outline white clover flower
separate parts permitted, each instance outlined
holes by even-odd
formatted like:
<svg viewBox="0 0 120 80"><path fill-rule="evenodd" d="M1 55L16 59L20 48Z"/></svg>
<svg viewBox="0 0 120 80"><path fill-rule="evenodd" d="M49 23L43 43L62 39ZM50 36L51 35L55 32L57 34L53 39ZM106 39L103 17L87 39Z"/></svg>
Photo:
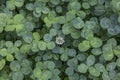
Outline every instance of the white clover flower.
<svg viewBox="0 0 120 80"><path fill-rule="evenodd" d="M56 42L57 44L61 45L65 42L63 37L59 36L57 37L56 38Z"/></svg>

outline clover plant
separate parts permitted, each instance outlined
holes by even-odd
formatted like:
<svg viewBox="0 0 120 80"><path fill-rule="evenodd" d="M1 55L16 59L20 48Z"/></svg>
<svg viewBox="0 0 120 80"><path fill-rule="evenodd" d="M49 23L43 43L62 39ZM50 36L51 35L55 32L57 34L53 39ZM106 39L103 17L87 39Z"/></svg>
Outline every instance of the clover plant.
<svg viewBox="0 0 120 80"><path fill-rule="evenodd" d="M0 0L0 80L120 80L120 0Z"/></svg>

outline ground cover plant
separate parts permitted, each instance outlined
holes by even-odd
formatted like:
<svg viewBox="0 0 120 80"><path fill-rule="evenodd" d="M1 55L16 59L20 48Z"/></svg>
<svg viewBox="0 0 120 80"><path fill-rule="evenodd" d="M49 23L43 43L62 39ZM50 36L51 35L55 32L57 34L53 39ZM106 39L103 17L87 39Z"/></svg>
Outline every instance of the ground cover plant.
<svg viewBox="0 0 120 80"><path fill-rule="evenodd" d="M0 80L120 80L120 0L0 0Z"/></svg>

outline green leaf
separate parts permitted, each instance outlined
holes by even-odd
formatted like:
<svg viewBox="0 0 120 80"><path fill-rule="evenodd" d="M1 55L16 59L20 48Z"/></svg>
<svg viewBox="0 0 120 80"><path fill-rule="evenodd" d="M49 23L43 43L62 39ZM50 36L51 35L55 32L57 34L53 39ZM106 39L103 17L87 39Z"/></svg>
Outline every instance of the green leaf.
<svg viewBox="0 0 120 80"><path fill-rule="evenodd" d="M102 46L102 40L96 37L93 37L90 41L91 46L94 48L98 48Z"/></svg>
<svg viewBox="0 0 120 80"><path fill-rule="evenodd" d="M108 73L110 78L111 79L115 79L116 73L116 71L114 70L112 71L111 71Z"/></svg>
<svg viewBox="0 0 120 80"><path fill-rule="evenodd" d="M113 52L116 56L120 54L120 45L117 45L113 50Z"/></svg>
<svg viewBox="0 0 120 80"><path fill-rule="evenodd" d="M5 27L5 31L14 31L15 29L15 25L8 25Z"/></svg>
<svg viewBox="0 0 120 80"><path fill-rule="evenodd" d="M54 5L58 5L60 2L60 0L50 0L50 2Z"/></svg>
<svg viewBox="0 0 120 80"><path fill-rule="evenodd" d="M89 41L86 40L82 41L80 44L79 42L78 49L82 52L87 51L90 47Z"/></svg>
<svg viewBox="0 0 120 80"><path fill-rule="evenodd" d="M100 76L100 72L95 68L93 67L89 67L89 72L92 76L99 77Z"/></svg>
<svg viewBox="0 0 120 80"><path fill-rule="evenodd" d="M82 19L84 19L86 16L86 12L81 10L79 12L78 10L76 14Z"/></svg>
<svg viewBox="0 0 120 80"><path fill-rule="evenodd" d="M2 33L4 29L2 28L4 27L0 27L0 33Z"/></svg>
<svg viewBox="0 0 120 80"><path fill-rule="evenodd" d="M41 69L37 68L36 67L33 71L33 73L36 78L40 78L42 74L42 73Z"/></svg>
<svg viewBox="0 0 120 80"><path fill-rule="evenodd" d="M5 55L9 54L6 48L2 48L1 50L0 48L0 55L3 56L7 56Z"/></svg>
<svg viewBox="0 0 120 80"><path fill-rule="evenodd" d="M66 14L66 20L67 22L70 21L75 18L75 11L68 11Z"/></svg>
<svg viewBox="0 0 120 80"><path fill-rule="evenodd" d="M79 43L79 40L74 40L72 44L74 47L77 47Z"/></svg>
<svg viewBox="0 0 120 80"><path fill-rule="evenodd" d="M71 37L74 39L78 39L80 36L80 32L78 30L74 30L76 31L71 32Z"/></svg>
<svg viewBox="0 0 120 80"><path fill-rule="evenodd" d="M32 43L31 50L34 52L38 52L39 50L38 45L38 41L33 41Z"/></svg>
<svg viewBox="0 0 120 80"><path fill-rule="evenodd" d="M110 38L107 42L107 44L111 44L111 45L113 48L117 46L117 42L115 38Z"/></svg>
<svg viewBox="0 0 120 80"><path fill-rule="evenodd" d="M84 27L84 21L79 17L76 18L71 21L71 22L74 28L75 27L77 29L82 29L80 28Z"/></svg>
<svg viewBox="0 0 120 80"><path fill-rule="evenodd" d="M51 27L52 23L48 18L47 16L46 18L45 16L44 21L47 27Z"/></svg>
<svg viewBox="0 0 120 80"><path fill-rule="evenodd" d="M87 58L86 62L87 66L92 66L95 62L95 56L91 55L90 54Z"/></svg>
<svg viewBox="0 0 120 80"><path fill-rule="evenodd" d="M62 28L62 32L66 35L70 33L70 28L71 28L69 23L67 23L63 25Z"/></svg>
<svg viewBox="0 0 120 80"><path fill-rule="evenodd" d="M51 42L46 43L47 48L51 50L51 49L55 48L56 45L55 44L52 40Z"/></svg>
<svg viewBox="0 0 120 80"><path fill-rule="evenodd" d="M9 48L13 47L13 42L11 41L6 41L5 44L5 46Z"/></svg>
<svg viewBox="0 0 120 80"><path fill-rule="evenodd" d="M120 59L117 59L116 62L117 66L120 67Z"/></svg>
<svg viewBox="0 0 120 80"><path fill-rule="evenodd" d="M48 52L48 54L43 55L42 59L43 57L43 60L48 60L52 58L52 55L51 57L50 52ZM54 58L57 56L53 55Z"/></svg>
<svg viewBox="0 0 120 80"><path fill-rule="evenodd" d="M21 71L24 75L28 75L32 72L32 68L30 67L23 67L22 66Z"/></svg>
<svg viewBox="0 0 120 80"><path fill-rule="evenodd" d="M9 18L7 14L5 13L0 13L0 18L1 16L0 21L0 27L5 27L10 19Z"/></svg>
<svg viewBox="0 0 120 80"><path fill-rule="evenodd" d="M43 64L44 68L46 68L50 70L53 70L55 67L55 63L52 61L45 61Z"/></svg>
<svg viewBox="0 0 120 80"><path fill-rule="evenodd" d="M30 61L27 59L22 59L21 64L22 67L26 67L26 68L31 66L31 61Z"/></svg>
<svg viewBox="0 0 120 80"><path fill-rule="evenodd" d="M21 61L25 56L25 55L19 52L15 53L15 56L16 60Z"/></svg>
<svg viewBox="0 0 120 80"><path fill-rule="evenodd" d="M54 76L53 75L51 79L56 80L61 80L61 78L57 75Z"/></svg>
<svg viewBox="0 0 120 80"><path fill-rule="evenodd" d="M7 62L3 59L1 60L0 61L0 69L1 71L4 67L6 63Z"/></svg>
<svg viewBox="0 0 120 80"><path fill-rule="evenodd" d="M33 12L34 17L39 18L41 15L41 13L38 13L34 11Z"/></svg>
<svg viewBox="0 0 120 80"><path fill-rule="evenodd" d="M90 8L90 4L88 2L84 2L83 1L82 6L84 9L89 9Z"/></svg>
<svg viewBox="0 0 120 80"><path fill-rule="evenodd" d="M14 46L18 47L22 45L22 41L20 40L16 40L14 44Z"/></svg>
<svg viewBox="0 0 120 80"><path fill-rule="evenodd" d="M65 16L61 16L57 17L58 19L59 20L55 23L64 24L66 19L65 20Z"/></svg>
<svg viewBox="0 0 120 80"><path fill-rule="evenodd" d="M104 65L100 63L96 63L95 66L96 69L101 72L105 72L106 70L105 66Z"/></svg>
<svg viewBox="0 0 120 80"><path fill-rule="evenodd" d="M74 72L73 68L69 67L67 67L65 71L66 75L70 76L74 74Z"/></svg>
<svg viewBox="0 0 120 80"><path fill-rule="evenodd" d="M34 5L31 3L27 3L25 7L26 7L26 9L30 11L34 10Z"/></svg>
<svg viewBox="0 0 120 80"><path fill-rule="evenodd" d="M57 34L57 30L55 29L50 29L50 32L49 32L51 36L56 36Z"/></svg>
<svg viewBox="0 0 120 80"><path fill-rule="evenodd" d="M16 32L18 32L25 30L24 29L24 25L22 24L17 24L16 26L15 24Z"/></svg>
<svg viewBox="0 0 120 80"><path fill-rule="evenodd" d="M24 0L15 0L15 6L18 7L22 7L24 4Z"/></svg>
<svg viewBox="0 0 120 80"><path fill-rule="evenodd" d="M86 38L84 39L91 40L93 38L94 34L92 30L84 28L85 29L82 29L81 33L81 37Z"/></svg>
<svg viewBox="0 0 120 80"><path fill-rule="evenodd" d="M64 53L60 56L60 59L63 61L67 61L68 59L68 55Z"/></svg>
<svg viewBox="0 0 120 80"><path fill-rule="evenodd" d="M28 22L25 22L24 26L27 31L32 31L34 29L35 25L34 23L30 22L26 21Z"/></svg>
<svg viewBox="0 0 120 80"><path fill-rule="evenodd" d="M102 76L103 80L111 80L108 74L108 72L107 74L106 72L102 74Z"/></svg>
<svg viewBox="0 0 120 80"><path fill-rule="evenodd" d="M11 47L13 48L9 48L9 53L18 53L19 52L19 48L15 46Z"/></svg>
<svg viewBox="0 0 120 80"><path fill-rule="evenodd" d="M18 61L12 61L10 64L10 69L13 71L19 71L21 67Z"/></svg>
<svg viewBox="0 0 120 80"><path fill-rule="evenodd" d="M40 40L40 36L38 32L34 32L33 35L33 37L35 41L39 41Z"/></svg>
<svg viewBox="0 0 120 80"><path fill-rule="evenodd" d="M53 71L53 75L59 75L60 74L60 70L58 69L54 69Z"/></svg>
<svg viewBox="0 0 120 80"><path fill-rule="evenodd" d="M23 40L27 43L31 43L33 41L33 37L32 33L27 33L23 35Z"/></svg>
<svg viewBox="0 0 120 80"><path fill-rule="evenodd" d="M23 44L20 48L20 52L24 54L28 53L30 49L31 45L27 44Z"/></svg>
<svg viewBox="0 0 120 80"><path fill-rule="evenodd" d="M68 56L72 57L76 56L76 50L74 49L69 49L64 51L66 52Z"/></svg>
<svg viewBox="0 0 120 80"><path fill-rule="evenodd" d="M97 0L89 0L89 4L92 6L96 5L97 4Z"/></svg>
<svg viewBox="0 0 120 80"><path fill-rule="evenodd" d="M5 43L4 39L3 41L2 39L0 42L0 49L3 48L3 47Z"/></svg>
<svg viewBox="0 0 120 80"><path fill-rule="evenodd" d="M101 54L102 54L102 52L101 48L95 48L91 50L91 54L92 53L97 56Z"/></svg>
<svg viewBox="0 0 120 80"><path fill-rule="evenodd" d="M53 10L49 12L48 16L48 20L50 20L51 21L52 19L53 21L56 16L57 15L55 11Z"/></svg>
<svg viewBox="0 0 120 80"><path fill-rule="evenodd" d="M112 60L114 56L113 52L108 52L110 53L104 53L103 56L106 61L108 61Z"/></svg>
<svg viewBox="0 0 120 80"><path fill-rule="evenodd" d="M82 63L79 65L78 66L77 70L78 68L78 72L82 73L86 73L88 69L88 66L86 64Z"/></svg>
<svg viewBox="0 0 120 80"><path fill-rule="evenodd" d="M43 7L36 7L35 10L36 13L41 14L42 8ZM34 6L33 5L33 7L34 7Z"/></svg>
<svg viewBox="0 0 120 80"><path fill-rule="evenodd" d="M7 61L11 61L10 62L14 60L14 56L11 54L7 54L6 59Z"/></svg>
<svg viewBox="0 0 120 80"><path fill-rule="evenodd" d="M94 21L86 21L85 26L87 28L91 30L95 30L97 23Z"/></svg>
<svg viewBox="0 0 120 80"><path fill-rule="evenodd" d="M108 63L106 66L106 69L109 71L113 71L116 67L117 64L114 62L110 62L112 63Z"/></svg>
<svg viewBox="0 0 120 80"><path fill-rule="evenodd" d="M119 0L112 0L111 3L114 9L119 11L120 9L119 10L120 4L119 6L120 2Z"/></svg>
<svg viewBox="0 0 120 80"><path fill-rule="evenodd" d="M86 76L84 75L80 75L80 80L87 80Z"/></svg>
<svg viewBox="0 0 120 80"><path fill-rule="evenodd" d="M67 62L67 65L70 67L76 68L78 64L78 62L77 58L71 58L73 59L69 59Z"/></svg>
<svg viewBox="0 0 120 80"><path fill-rule="evenodd" d="M49 2L49 0L39 0L37 1L45 2Z"/></svg>
<svg viewBox="0 0 120 80"><path fill-rule="evenodd" d="M46 42L42 41L39 41L38 44L38 48L41 50L46 50L47 47L46 44L47 46Z"/></svg>
<svg viewBox="0 0 120 80"><path fill-rule="evenodd" d="M20 24L25 22L25 19L23 15L21 14L16 14L13 18L15 24ZM17 27L18 27L18 26L17 25Z"/></svg>
<svg viewBox="0 0 120 80"><path fill-rule="evenodd" d="M109 19L106 17L105 17L100 20L100 24L103 29L106 29L112 25L110 19Z"/></svg>
<svg viewBox="0 0 120 80"><path fill-rule="evenodd" d="M50 11L51 10L47 7L42 7L42 13L44 14L48 14Z"/></svg>
<svg viewBox="0 0 120 80"><path fill-rule="evenodd" d="M24 79L24 75L20 72L14 72L12 76L12 80L23 80Z"/></svg>
<svg viewBox="0 0 120 80"><path fill-rule="evenodd" d="M55 10L56 10L57 13L62 13L62 7L61 6L57 6Z"/></svg>
<svg viewBox="0 0 120 80"><path fill-rule="evenodd" d="M10 10L14 10L15 9L15 5L14 1L7 1L7 6Z"/></svg>
<svg viewBox="0 0 120 80"><path fill-rule="evenodd" d="M114 80L119 80L120 78L120 73L118 72L115 76Z"/></svg>
<svg viewBox="0 0 120 80"><path fill-rule="evenodd" d="M119 25L115 25L114 29L112 25L112 27L107 29L107 32L110 33L108 34L113 36L119 34L119 28L120 26Z"/></svg>
<svg viewBox="0 0 120 80"><path fill-rule="evenodd" d="M36 63L36 67L40 69L41 69L45 68L43 67L43 63L39 61L39 62Z"/></svg>
<svg viewBox="0 0 120 80"><path fill-rule="evenodd" d="M48 70L44 70L41 77L42 80L49 80L52 76L52 72Z"/></svg>
<svg viewBox="0 0 120 80"><path fill-rule="evenodd" d="M43 38L44 41L49 42L52 40L52 36L51 35L47 33L47 34L44 35Z"/></svg>
<svg viewBox="0 0 120 80"><path fill-rule="evenodd" d="M76 57L80 62L84 61L86 58L86 54L84 53L80 54L79 53Z"/></svg>
<svg viewBox="0 0 120 80"><path fill-rule="evenodd" d="M81 6L81 4L77 1L71 1L68 5L68 9L71 10L76 10L76 11L80 10Z"/></svg>
<svg viewBox="0 0 120 80"><path fill-rule="evenodd" d="M110 44L104 44L102 48L103 53L109 53L113 52L112 45Z"/></svg>

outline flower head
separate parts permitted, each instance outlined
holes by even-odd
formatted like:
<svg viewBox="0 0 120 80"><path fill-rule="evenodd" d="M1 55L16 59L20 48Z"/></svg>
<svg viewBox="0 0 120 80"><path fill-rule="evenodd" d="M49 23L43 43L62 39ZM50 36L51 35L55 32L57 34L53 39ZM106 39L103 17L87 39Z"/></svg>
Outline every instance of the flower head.
<svg viewBox="0 0 120 80"><path fill-rule="evenodd" d="M56 42L57 44L61 45L65 42L63 37L59 36L57 37L56 38Z"/></svg>

